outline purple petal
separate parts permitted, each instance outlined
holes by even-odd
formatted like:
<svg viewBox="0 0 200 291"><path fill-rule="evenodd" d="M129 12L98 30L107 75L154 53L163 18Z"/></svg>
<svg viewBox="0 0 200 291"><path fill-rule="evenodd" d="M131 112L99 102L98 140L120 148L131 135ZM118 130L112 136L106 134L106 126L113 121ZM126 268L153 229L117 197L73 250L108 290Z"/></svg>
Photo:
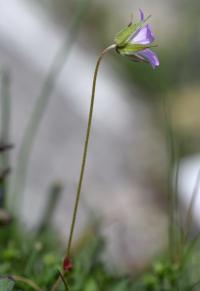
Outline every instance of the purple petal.
<svg viewBox="0 0 200 291"><path fill-rule="evenodd" d="M151 44L155 39L155 38L151 29L150 25L149 24L145 25L142 29L141 27L132 37L131 36L130 43L135 44L133 43L142 44Z"/></svg>
<svg viewBox="0 0 200 291"><path fill-rule="evenodd" d="M145 17L144 19L144 14L142 10L140 9L139 8L140 16L140 20L143 21L144 21Z"/></svg>
<svg viewBox="0 0 200 291"><path fill-rule="evenodd" d="M151 50L150 49L146 49L144 50L143 50L137 53L140 57L141 56L150 63L154 70L157 66L159 66L160 63L158 58L156 54Z"/></svg>

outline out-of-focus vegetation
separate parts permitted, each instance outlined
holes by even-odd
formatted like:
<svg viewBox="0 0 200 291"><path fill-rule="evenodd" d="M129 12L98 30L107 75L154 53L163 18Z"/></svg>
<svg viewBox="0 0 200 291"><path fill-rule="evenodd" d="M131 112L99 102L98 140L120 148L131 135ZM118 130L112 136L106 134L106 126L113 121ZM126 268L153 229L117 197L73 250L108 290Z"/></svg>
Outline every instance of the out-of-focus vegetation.
<svg viewBox="0 0 200 291"><path fill-rule="evenodd" d="M198 254L199 243L198 239L181 246L177 250L176 257L171 261L166 253L161 259L157 258L148 269L141 273L130 276L119 276L116 271L108 271L101 259L101 255L104 247L104 242L99 235L97 230L89 230L83 237L74 249L73 269L66 274L65 279L70 291L101 291L99 290L111 291L195 291L199 290L199 252ZM1 228L0 249L0 259L1 263L0 268L0 285L6 278L14 280L15 285L11 288L0 289L1 291L16 290L38 290L49 291L59 274L63 249L62 243L55 239L55 233L46 231L38 235L27 232L19 231L19 226L12 225ZM58 290L67 290L61 280Z"/></svg>

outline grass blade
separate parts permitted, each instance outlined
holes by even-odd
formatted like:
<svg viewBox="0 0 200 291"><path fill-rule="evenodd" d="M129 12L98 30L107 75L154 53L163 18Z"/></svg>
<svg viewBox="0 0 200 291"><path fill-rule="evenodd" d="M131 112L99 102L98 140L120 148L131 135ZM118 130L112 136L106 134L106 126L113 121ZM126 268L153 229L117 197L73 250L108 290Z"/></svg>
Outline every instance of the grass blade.
<svg viewBox="0 0 200 291"><path fill-rule="evenodd" d="M24 134L18 156L17 160L16 171L16 176L13 182L13 185L11 193L14 194L13 200L13 204L15 213L18 213L20 200L22 197L25 185L29 161L36 136L46 110L51 94L56 82L57 78L61 72L69 56L71 50L75 41L81 25L83 18L87 11L90 0L80 0L78 3L77 11L67 35L66 39L64 43L60 49L55 57L48 75L42 87L40 96L38 98Z"/></svg>
<svg viewBox="0 0 200 291"><path fill-rule="evenodd" d="M10 78L9 73L5 68L1 73L1 118L0 139L0 144L2 145L1 160L2 173L4 172L8 173L9 171L9 154L10 146L5 145L9 145L10 131L10 101L11 103L10 96ZM0 183L1 190L0 199L0 207L6 208L4 207L6 207L8 196L7 198L8 186L9 181L7 175L2 175Z"/></svg>

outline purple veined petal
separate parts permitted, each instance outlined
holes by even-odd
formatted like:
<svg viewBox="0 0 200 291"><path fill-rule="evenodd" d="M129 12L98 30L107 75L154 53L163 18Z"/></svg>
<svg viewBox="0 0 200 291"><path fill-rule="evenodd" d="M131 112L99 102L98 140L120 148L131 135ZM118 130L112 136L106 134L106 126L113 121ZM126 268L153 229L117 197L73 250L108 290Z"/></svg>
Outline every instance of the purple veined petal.
<svg viewBox="0 0 200 291"><path fill-rule="evenodd" d="M140 20L143 21L145 20L143 11L140 9L139 8L140 16Z"/></svg>
<svg viewBox="0 0 200 291"><path fill-rule="evenodd" d="M129 41L130 43L135 44L133 43L142 44L151 44L155 39L155 38L153 34L152 30L149 24L146 25L142 28L141 28L133 35Z"/></svg>
<svg viewBox="0 0 200 291"><path fill-rule="evenodd" d="M150 63L154 70L157 66L161 65L160 64L159 60L157 56L153 51L149 49L144 49L146 50L143 50L137 53L138 55L142 57Z"/></svg>

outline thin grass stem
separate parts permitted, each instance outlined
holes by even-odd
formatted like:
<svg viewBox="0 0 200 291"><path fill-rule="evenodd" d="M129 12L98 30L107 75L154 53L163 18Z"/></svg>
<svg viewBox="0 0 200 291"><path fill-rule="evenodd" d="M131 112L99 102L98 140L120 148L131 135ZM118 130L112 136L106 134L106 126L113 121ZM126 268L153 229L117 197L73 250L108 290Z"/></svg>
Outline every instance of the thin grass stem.
<svg viewBox="0 0 200 291"><path fill-rule="evenodd" d="M172 185L173 185L172 180L172 175L175 163L175 162L174 139L171 124L170 117L168 105L166 99L165 95L163 98L163 106L165 122L165 127L166 135L168 150L168 155L169 159L167 181L168 202L169 216L169 251L170 257L173 261L174 257L175 241L175 214L176 208L175 210L176 201L176 197L175 197Z"/></svg>
<svg viewBox="0 0 200 291"><path fill-rule="evenodd" d="M63 275L59 270L59 274L62 281L65 287L66 291L70 291L70 288L66 278L65 279Z"/></svg>
<svg viewBox="0 0 200 291"><path fill-rule="evenodd" d="M83 18L87 12L90 0L79 0L76 14L69 30L65 41L59 50L57 54L54 59L46 79L42 87L41 92L37 100L33 111L30 118L22 140L21 146L20 147L16 165L16 175L11 192L14 197L12 197L13 205L15 213L19 213L19 204L23 194L26 180L27 173L29 162L33 147L39 127L41 123L49 102L51 94L55 86L56 81L62 70L69 56L74 43L77 37Z"/></svg>
<svg viewBox="0 0 200 291"><path fill-rule="evenodd" d="M1 121L0 138L0 142L5 148L5 149L1 154L2 160L1 158L2 164L2 171L5 171L9 169L9 163L10 157L9 150L10 150L9 146L6 149L6 145L9 145L10 134L10 101L11 103L10 96L10 77L9 73L5 68L1 73ZM8 194L8 187L9 179L7 175L6 175L2 178L1 185L1 190L0 207L6 208L7 204Z"/></svg>
<svg viewBox="0 0 200 291"><path fill-rule="evenodd" d="M24 283L33 289L33 290L38 291L42 291L42 289L33 281L27 278L17 275L12 275L12 278L16 281L18 281Z"/></svg>

